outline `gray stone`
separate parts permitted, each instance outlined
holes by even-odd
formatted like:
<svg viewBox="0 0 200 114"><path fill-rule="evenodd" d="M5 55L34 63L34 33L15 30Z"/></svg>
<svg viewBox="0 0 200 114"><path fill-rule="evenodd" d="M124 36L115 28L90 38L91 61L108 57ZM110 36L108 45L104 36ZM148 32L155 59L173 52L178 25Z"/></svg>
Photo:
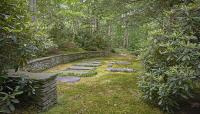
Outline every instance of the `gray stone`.
<svg viewBox="0 0 200 114"><path fill-rule="evenodd" d="M12 78L16 77L14 78L20 77L24 75L25 76L29 79L33 80L37 80L41 81L50 80L56 77L57 75L57 73L34 73L22 71L15 72L11 70L10 69L9 76L10 77L14 77Z"/></svg>
<svg viewBox="0 0 200 114"><path fill-rule="evenodd" d="M43 71L47 69L51 68L57 65L71 62L77 60L89 58L96 57L104 56L108 55L108 52L96 51L94 51L92 52L77 53L71 54L64 54L58 55L47 57L36 59L28 62L28 64L23 69L27 71L34 72L38 72ZM93 63L99 63L97 64L101 63L97 61Z"/></svg>
<svg viewBox="0 0 200 114"><path fill-rule="evenodd" d="M99 61L88 61L85 63L94 64L99 64L99 65L103 62Z"/></svg>
<svg viewBox="0 0 200 114"><path fill-rule="evenodd" d="M101 64L101 62L95 61L94 62L90 62L88 63L97 64Z"/></svg>
<svg viewBox="0 0 200 114"><path fill-rule="evenodd" d="M114 65L110 63L109 62L108 67L112 67Z"/></svg>
<svg viewBox="0 0 200 114"><path fill-rule="evenodd" d="M81 78L80 77L68 76L66 77L58 77L57 80L61 82L65 82L72 83L80 81Z"/></svg>
<svg viewBox="0 0 200 114"><path fill-rule="evenodd" d="M134 72L134 69L124 68L107 68L108 71L115 72Z"/></svg>
<svg viewBox="0 0 200 114"><path fill-rule="evenodd" d="M8 74L9 74L9 78L13 78L17 79L22 76L24 76L28 79L34 82L32 83L38 88L34 88L36 89L35 95L31 97L34 99L32 100L31 100L25 103L33 103L37 108L38 106L39 111L44 111L48 109L55 104L56 104L57 100L56 80L57 74L45 73L35 73L25 72L21 71L15 72L10 71Z"/></svg>
<svg viewBox="0 0 200 114"><path fill-rule="evenodd" d="M114 62L110 62L110 64L116 64L125 65L129 65L131 63L127 61L112 61Z"/></svg>
<svg viewBox="0 0 200 114"><path fill-rule="evenodd" d="M88 63L78 63L80 64L75 64L75 66L79 66L92 67L96 67L100 66L100 64L96 64Z"/></svg>
<svg viewBox="0 0 200 114"><path fill-rule="evenodd" d="M56 82L55 84L50 86L46 88L39 89L35 90L38 91L42 93L49 93L55 90L56 88Z"/></svg>
<svg viewBox="0 0 200 114"><path fill-rule="evenodd" d="M90 67L78 66L72 66L68 69L73 70L93 70L97 68L94 67Z"/></svg>
<svg viewBox="0 0 200 114"><path fill-rule="evenodd" d="M79 75L83 74L86 74L90 72L89 70L68 70L60 72L63 74L81 74Z"/></svg>

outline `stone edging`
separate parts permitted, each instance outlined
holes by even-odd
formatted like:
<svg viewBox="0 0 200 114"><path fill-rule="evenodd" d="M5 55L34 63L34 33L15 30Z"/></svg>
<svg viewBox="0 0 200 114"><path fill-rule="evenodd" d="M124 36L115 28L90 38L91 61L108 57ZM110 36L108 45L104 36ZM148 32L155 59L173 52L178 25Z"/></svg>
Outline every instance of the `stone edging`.
<svg viewBox="0 0 200 114"><path fill-rule="evenodd" d="M62 64L68 63L76 60L95 57L107 56L108 54L108 52L98 51L91 51L89 52L78 53L68 54L62 54L53 56L45 57L29 61L27 65L24 69L27 71L32 72L40 72L53 67L57 65Z"/></svg>

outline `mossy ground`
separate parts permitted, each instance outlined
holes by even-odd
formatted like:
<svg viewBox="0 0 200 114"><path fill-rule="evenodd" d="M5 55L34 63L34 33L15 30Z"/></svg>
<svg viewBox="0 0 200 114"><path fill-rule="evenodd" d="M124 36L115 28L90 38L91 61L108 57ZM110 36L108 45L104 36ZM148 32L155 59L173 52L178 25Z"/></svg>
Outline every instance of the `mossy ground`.
<svg viewBox="0 0 200 114"><path fill-rule="evenodd" d="M58 104L56 105L48 111L42 114L164 114L156 108L147 104L141 100L141 95L137 87L137 78L140 74L139 72L129 73L113 73L105 70L109 61L116 60L122 61L123 60L130 61L131 65L129 66L139 71L142 70L141 63L131 56L111 56L113 57L100 58L98 59L104 60L102 65L95 70L99 73L93 77L86 77L82 78L80 82L74 84L62 83L58 83ZM27 114L27 110L26 112L19 114ZM55 71L55 69L52 70ZM63 65L66 66L68 65Z"/></svg>

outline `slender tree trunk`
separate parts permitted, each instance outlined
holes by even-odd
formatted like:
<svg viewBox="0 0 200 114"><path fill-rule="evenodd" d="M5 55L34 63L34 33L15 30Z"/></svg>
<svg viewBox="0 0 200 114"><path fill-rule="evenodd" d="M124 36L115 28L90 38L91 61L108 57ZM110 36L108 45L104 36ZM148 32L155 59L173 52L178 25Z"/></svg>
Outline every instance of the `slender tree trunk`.
<svg viewBox="0 0 200 114"><path fill-rule="evenodd" d="M98 31L99 29L99 20L96 16L95 21L95 31Z"/></svg>
<svg viewBox="0 0 200 114"><path fill-rule="evenodd" d="M109 22L108 29L108 37L110 42L109 49L110 51L112 47L112 27L110 23Z"/></svg>
<svg viewBox="0 0 200 114"><path fill-rule="evenodd" d="M72 21L72 25L73 35L72 41L74 42L75 37L76 33L76 26L75 28L76 25L74 21Z"/></svg>
<svg viewBox="0 0 200 114"><path fill-rule="evenodd" d="M127 48L128 42L128 30L129 29L125 28L124 35L123 47L126 48Z"/></svg>
<svg viewBox="0 0 200 114"><path fill-rule="evenodd" d="M130 47L129 46L129 32L127 27L126 36L126 48Z"/></svg>
<svg viewBox="0 0 200 114"><path fill-rule="evenodd" d="M36 19L36 18L35 14L37 10L36 5L37 7L37 1L35 0L30 0L29 3L30 10L32 13L32 21L35 21Z"/></svg>

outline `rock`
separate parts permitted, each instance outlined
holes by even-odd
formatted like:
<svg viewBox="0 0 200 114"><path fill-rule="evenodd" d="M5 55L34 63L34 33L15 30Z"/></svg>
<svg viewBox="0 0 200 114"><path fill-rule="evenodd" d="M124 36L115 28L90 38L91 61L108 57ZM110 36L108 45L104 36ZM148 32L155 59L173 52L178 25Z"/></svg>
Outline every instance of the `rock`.
<svg viewBox="0 0 200 114"><path fill-rule="evenodd" d="M129 65L131 63L127 61L113 61L115 62L110 62L110 64L116 64L125 65Z"/></svg>
<svg viewBox="0 0 200 114"><path fill-rule="evenodd" d="M44 111L48 109L53 106L53 105L57 103L57 92L56 88L57 88L56 80L57 74L45 73L33 73L21 71L17 71L19 72L9 72L9 77L12 78L16 78L16 79L24 75L25 75L27 79L31 80L35 86L36 86L35 91L36 94L32 96L32 100L31 100L27 102L28 104L31 103L31 104L33 103L39 110L40 111Z"/></svg>
<svg viewBox="0 0 200 114"><path fill-rule="evenodd" d="M124 68L107 68L108 71L115 72L134 72L134 69Z"/></svg>
<svg viewBox="0 0 200 114"><path fill-rule="evenodd" d="M200 103L196 102L195 103L191 103L191 108L200 108Z"/></svg>
<svg viewBox="0 0 200 114"><path fill-rule="evenodd" d="M75 66L79 66L92 67L96 67L100 66L100 64L96 64L88 63L78 63L80 64L76 64Z"/></svg>
<svg viewBox="0 0 200 114"><path fill-rule="evenodd" d="M110 63L109 62L108 67L112 67L114 65Z"/></svg>
<svg viewBox="0 0 200 114"><path fill-rule="evenodd" d="M67 69L74 70L92 70L97 69L95 67L91 67L79 66L72 66L69 68Z"/></svg>
<svg viewBox="0 0 200 114"><path fill-rule="evenodd" d="M86 74L90 72L90 70L73 70L69 69L65 71L63 71L60 73L66 75L64 74L68 75L66 74L72 74L79 75Z"/></svg>
<svg viewBox="0 0 200 114"><path fill-rule="evenodd" d="M101 62L99 61L89 61L86 63L95 64L101 64Z"/></svg>

